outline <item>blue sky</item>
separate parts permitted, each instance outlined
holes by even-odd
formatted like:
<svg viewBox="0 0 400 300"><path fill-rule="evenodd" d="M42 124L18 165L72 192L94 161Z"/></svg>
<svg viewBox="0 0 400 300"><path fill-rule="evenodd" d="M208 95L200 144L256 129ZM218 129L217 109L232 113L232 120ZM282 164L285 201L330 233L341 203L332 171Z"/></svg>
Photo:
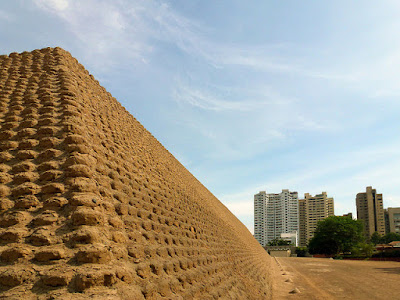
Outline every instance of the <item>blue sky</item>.
<svg viewBox="0 0 400 300"><path fill-rule="evenodd" d="M399 118L400 104L400 4L396 1L233 1L177 0L173 1L131 0L104 1L100 0L18 0L0 2L0 54L28 51L49 46L59 46L69 51L182 163L253 232L253 195L261 190L277 193L286 188L303 193L315 194L324 191L335 198L335 214L355 213L355 195L371 185L383 194L385 207L400 206L400 122Z"/></svg>

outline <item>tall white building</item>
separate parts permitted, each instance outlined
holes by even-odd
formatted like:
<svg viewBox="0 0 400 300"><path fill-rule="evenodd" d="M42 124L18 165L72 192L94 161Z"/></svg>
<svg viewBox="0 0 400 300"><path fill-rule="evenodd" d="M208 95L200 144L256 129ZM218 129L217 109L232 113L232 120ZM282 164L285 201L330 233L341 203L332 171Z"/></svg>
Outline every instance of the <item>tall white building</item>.
<svg viewBox="0 0 400 300"><path fill-rule="evenodd" d="M299 224L299 214L298 193L284 189L280 194L268 194L264 191L259 192L258 194L254 195L254 235L257 241L264 247L270 241L276 238L281 239L282 238L281 234L296 233L296 241L298 240Z"/></svg>

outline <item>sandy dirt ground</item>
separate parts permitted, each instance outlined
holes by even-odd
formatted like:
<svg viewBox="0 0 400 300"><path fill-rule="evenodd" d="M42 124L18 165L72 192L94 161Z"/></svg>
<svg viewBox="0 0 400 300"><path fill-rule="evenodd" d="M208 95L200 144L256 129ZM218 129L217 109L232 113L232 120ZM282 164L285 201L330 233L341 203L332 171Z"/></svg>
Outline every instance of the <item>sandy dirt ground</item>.
<svg viewBox="0 0 400 300"><path fill-rule="evenodd" d="M372 299L376 300L381 299L400 299L400 262L359 261L339 260L316 258L274 258L276 271L279 275L275 283L274 290L274 299L280 300L281 299L340 299L365 300Z"/></svg>

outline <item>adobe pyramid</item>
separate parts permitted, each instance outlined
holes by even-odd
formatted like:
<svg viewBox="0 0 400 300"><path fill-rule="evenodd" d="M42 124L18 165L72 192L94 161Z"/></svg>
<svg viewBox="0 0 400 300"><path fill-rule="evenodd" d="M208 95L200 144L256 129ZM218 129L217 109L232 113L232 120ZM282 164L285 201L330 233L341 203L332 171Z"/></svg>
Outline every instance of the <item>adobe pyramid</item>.
<svg viewBox="0 0 400 300"><path fill-rule="evenodd" d="M136 120L67 52L59 48L46 49L0 56L0 295L2 299L271 299L270 258L241 222L192 175Z"/></svg>

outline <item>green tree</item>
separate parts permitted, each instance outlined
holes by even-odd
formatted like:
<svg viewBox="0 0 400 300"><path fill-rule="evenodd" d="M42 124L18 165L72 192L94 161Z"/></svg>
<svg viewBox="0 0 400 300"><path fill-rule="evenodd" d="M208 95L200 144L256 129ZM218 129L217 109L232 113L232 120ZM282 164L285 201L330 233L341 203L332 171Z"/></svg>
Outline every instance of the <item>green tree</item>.
<svg viewBox="0 0 400 300"><path fill-rule="evenodd" d="M361 242L354 246L351 251L353 256L358 257L363 257L367 258L371 257L375 248L373 244L369 243Z"/></svg>
<svg viewBox="0 0 400 300"><path fill-rule="evenodd" d="M337 216L332 216L318 222L316 232L315 230L314 236L309 243L309 252L312 254L318 254L337 255L343 252L350 252L354 246L355 246L359 243L364 241L363 230L363 223L359 220L353 220L352 218Z"/></svg>
<svg viewBox="0 0 400 300"><path fill-rule="evenodd" d="M392 232L389 232L380 239L380 243L385 244L387 244L393 241L400 241L400 234Z"/></svg>
<svg viewBox="0 0 400 300"><path fill-rule="evenodd" d="M295 252L297 255L297 257L306 257L308 254L309 256L308 252L308 248L306 247L297 247L295 251Z"/></svg>
<svg viewBox="0 0 400 300"><path fill-rule="evenodd" d="M382 236L377 232L374 232L371 236L370 240L373 245L377 245L377 244L381 243Z"/></svg>
<svg viewBox="0 0 400 300"><path fill-rule="evenodd" d="M278 239L276 238L268 242L268 246L284 246L292 244L289 242L291 241L286 241L282 239Z"/></svg>

